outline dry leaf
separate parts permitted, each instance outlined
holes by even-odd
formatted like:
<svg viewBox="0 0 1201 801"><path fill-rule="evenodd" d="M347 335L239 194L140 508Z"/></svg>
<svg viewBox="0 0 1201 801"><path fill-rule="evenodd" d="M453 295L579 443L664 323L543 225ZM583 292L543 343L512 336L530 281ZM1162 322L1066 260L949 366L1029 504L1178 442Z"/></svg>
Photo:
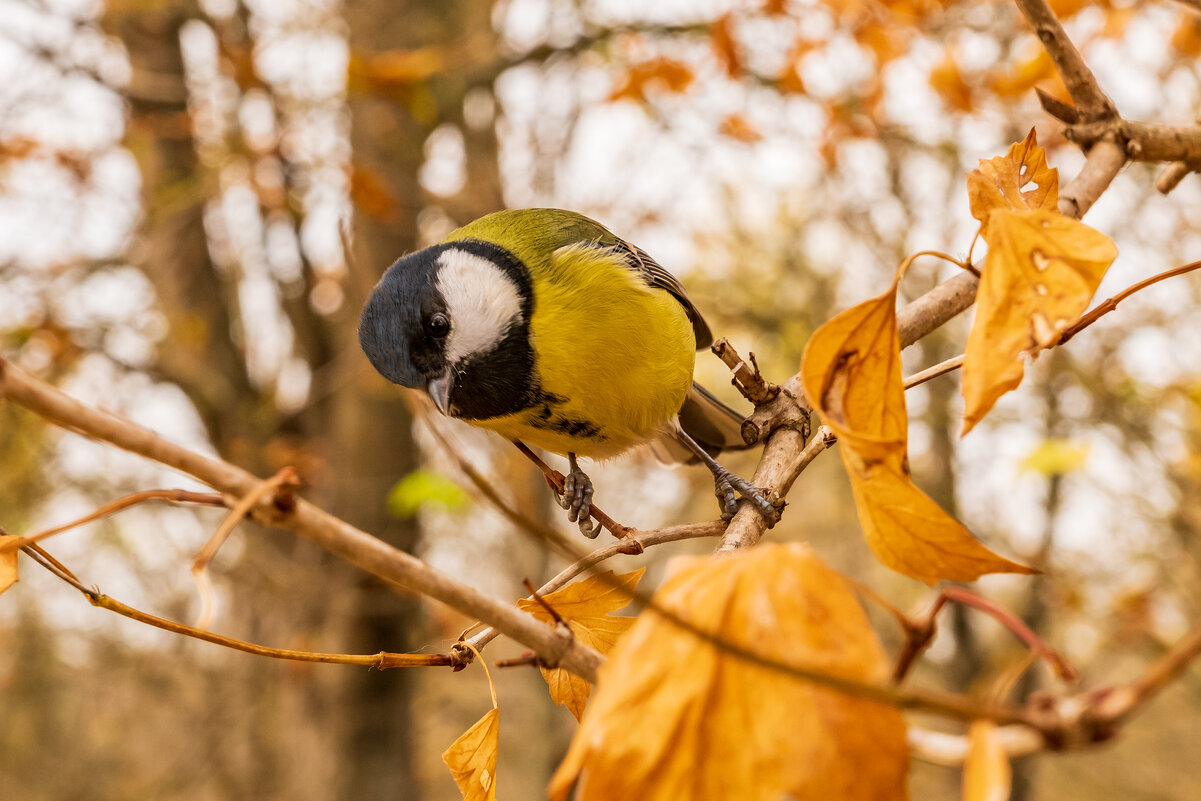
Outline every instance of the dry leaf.
<svg viewBox="0 0 1201 801"><path fill-rule="evenodd" d="M499 724L498 708L494 707L461 736L441 755L450 770L464 801L495 801L495 773L497 757Z"/></svg>
<svg viewBox="0 0 1201 801"><path fill-rule="evenodd" d="M1023 356L1032 357L1057 343L1062 332L1084 312L1104 274L1118 253L1111 239L1078 221L1053 212L995 209L989 212L986 237L989 246L977 299L976 317L966 345L961 390L965 400L964 435L989 411L1000 396L1018 386L1024 374Z"/></svg>
<svg viewBox="0 0 1201 801"><path fill-rule="evenodd" d="M969 746L964 768L964 801L1006 801L1010 798L1011 784L1011 770L1007 755L997 737L997 725L991 721L977 720L972 723L969 730Z"/></svg>
<svg viewBox="0 0 1201 801"><path fill-rule="evenodd" d="M951 108L964 112L971 112L975 106L972 88L966 81L952 53L947 51L943 59L931 72L928 80L930 85L943 99Z"/></svg>
<svg viewBox="0 0 1201 801"><path fill-rule="evenodd" d="M763 138L757 129L742 114L729 114L722 122L719 130L722 134L746 143L751 143L759 141Z"/></svg>
<svg viewBox="0 0 1201 801"><path fill-rule="evenodd" d="M1040 443L1021 463L1021 469L1036 472L1045 476L1062 475L1076 470L1083 466L1087 459L1089 452L1088 443L1078 444L1066 439L1050 438Z"/></svg>
<svg viewBox="0 0 1201 801"><path fill-rule="evenodd" d="M657 85L671 92L679 93L685 91L692 83L694 74L690 66L680 61L667 58L660 58L632 66L606 99L612 101L626 99L642 102L647 100L646 93L648 86Z"/></svg>
<svg viewBox="0 0 1201 801"><path fill-rule="evenodd" d="M441 756L450 770L464 801L496 801L495 776L499 737L499 712L496 690L487 666L478 650L468 644L477 661L483 666L488 683L493 707L469 729L452 743Z"/></svg>
<svg viewBox="0 0 1201 801"><path fill-rule="evenodd" d="M18 581L18 565L17 567L18 553L17 549L0 554L0 594L5 591ZM12 538L11 535L0 535L0 542Z"/></svg>
<svg viewBox="0 0 1201 801"><path fill-rule="evenodd" d="M1172 36L1170 41L1173 48L1180 55L1192 58L1196 58L1201 55L1201 21L1192 13L1180 15L1180 21Z"/></svg>
<svg viewBox="0 0 1201 801"><path fill-rule="evenodd" d="M565 799L577 782L576 801L631 799L642 801L775 801L787 792L796 798L850 801L894 801L906 798L907 751L903 718L895 708L847 696L784 673L751 664L683 630L648 610L614 649L600 672L597 692L549 789L552 799ZM655 594L654 601L718 637L769 658L867 682L880 682L888 675L887 659L859 604L841 576L824 565L806 545L773 543L725 557L692 557Z"/></svg>
<svg viewBox="0 0 1201 801"><path fill-rule="evenodd" d="M895 312L897 280L886 292L843 312L820 326L807 343L801 365L802 383L811 405L838 437L840 453L852 484L859 520L869 546L885 566L930 584L941 578L970 581L985 573L1003 572L1031 573L1030 569L992 553L972 537L971 533L911 482L907 460L907 419Z"/></svg>
<svg viewBox="0 0 1201 801"><path fill-rule="evenodd" d="M972 215L981 222L981 236L989 241L989 215L993 210L1000 209L1057 211L1058 195L1058 172L1048 166L1044 149L1038 146L1033 127L1023 142L1011 145L1005 156L980 161L979 167L967 174L969 198Z"/></svg>
<svg viewBox="0 0 1201 801"><path fill-rule="evenodd" d="M632 572L616 576L610 571L568 585L542 597L568 624L578 641L604 654L608 653L621 635L633 624L637 618L610 614L630 604L632 591L644 573L645 567ZM550 669L541 668L552 698L558 704L567 708L579 720L591 691L589 682L561 668ZM543 606L531 599L520 599L517 606L547 624L555 621Z"/></svg>
<svg viewBox="0 0 1201 801"><path fill-rule="evenodd" d="M742 58L734 34L734 17L732 13L727 13L714 22L710 27L709 34L711 44L719 60L722 64L728 76L737 77L742 73Z"/></svg>

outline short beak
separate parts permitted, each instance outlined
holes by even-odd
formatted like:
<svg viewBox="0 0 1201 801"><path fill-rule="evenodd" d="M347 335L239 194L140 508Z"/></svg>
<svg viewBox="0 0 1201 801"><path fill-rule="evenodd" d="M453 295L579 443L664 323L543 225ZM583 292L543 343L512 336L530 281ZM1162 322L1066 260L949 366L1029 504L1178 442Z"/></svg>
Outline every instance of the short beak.
<svg viewBox="0 0 1201 801"><path fill-rule="evenodd" d="M428 393L439 410L445 415L450 416L450 406L451 374L449 370L439 377L430 381L427 387Z"/></svg>

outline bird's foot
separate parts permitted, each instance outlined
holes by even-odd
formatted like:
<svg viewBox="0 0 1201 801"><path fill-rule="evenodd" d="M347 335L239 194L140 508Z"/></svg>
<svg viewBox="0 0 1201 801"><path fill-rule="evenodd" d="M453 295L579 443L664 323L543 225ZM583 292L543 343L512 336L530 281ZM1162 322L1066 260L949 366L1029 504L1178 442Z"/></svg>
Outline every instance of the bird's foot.
<svg viewBox="0 0 1201 801"><path fill-rule="evenodd" d="M736 494L749 501L765 520L769 529L780 520L780 513L768 498L767 492L723 468L720 472L714 472L715 486L715 493L722 507L722 519L728 522L736 514L738 506Z"/></svg>
<svg viewBox="0 0 1201 801"><path fill-rule="evenodd" d="M557 503L566 510L568 519L572 522L576 522L582 534L589 538L596 538L601 528L590 519L591 503L594 492L592 480L579 468L575 454L569 454L570 471L564 480L564 492L556 497Z"/></svg>

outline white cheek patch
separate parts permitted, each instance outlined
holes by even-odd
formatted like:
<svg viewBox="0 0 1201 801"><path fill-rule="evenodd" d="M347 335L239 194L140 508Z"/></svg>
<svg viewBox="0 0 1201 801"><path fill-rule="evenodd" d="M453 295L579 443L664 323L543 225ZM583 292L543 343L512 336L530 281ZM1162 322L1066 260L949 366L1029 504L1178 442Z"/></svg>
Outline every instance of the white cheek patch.
<svg viewBox="0 0 1201 801"><path fill-rule="evenodd" d="M452 248L442 253L438 258L440 269L437 273L436 285L446 303L451 329L445 344L445 354L449 363L454 364L471 355L485 352L496 346L513 324L520 322L522 305L517 288L498 266L484 258L468 252Z"/></svg>

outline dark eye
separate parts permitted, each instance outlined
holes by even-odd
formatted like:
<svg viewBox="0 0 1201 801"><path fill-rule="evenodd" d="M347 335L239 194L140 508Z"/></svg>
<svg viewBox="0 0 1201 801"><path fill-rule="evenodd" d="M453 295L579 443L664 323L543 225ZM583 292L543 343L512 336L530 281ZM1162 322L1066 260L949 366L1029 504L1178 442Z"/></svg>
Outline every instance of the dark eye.
<svg viewBox="0 0 1201 801"><path fill-rule="evenodd" d="M447 317L441 313L436 313L429 318L426 324L426 329L429 335L435 338L440 339L446 337L450 330L450 323Z"/></svg>

